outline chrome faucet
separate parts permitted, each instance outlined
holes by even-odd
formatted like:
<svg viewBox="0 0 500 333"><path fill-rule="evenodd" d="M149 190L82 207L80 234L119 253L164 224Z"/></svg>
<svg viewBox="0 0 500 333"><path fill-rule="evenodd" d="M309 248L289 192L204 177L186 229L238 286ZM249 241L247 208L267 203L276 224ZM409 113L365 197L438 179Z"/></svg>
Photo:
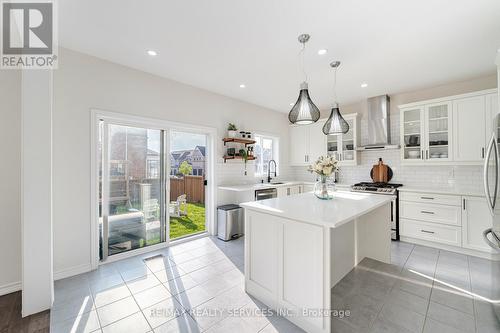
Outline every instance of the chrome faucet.
<svg viewBox="0 0 500 333"><path fill-rule="evenodd" d="M272 179L271 176L271 161L274 165L274 177L278 177L277 176L276 168L277 169L276 161L272 159L268 162L268 173L267 182L270 183Z"/></svg>

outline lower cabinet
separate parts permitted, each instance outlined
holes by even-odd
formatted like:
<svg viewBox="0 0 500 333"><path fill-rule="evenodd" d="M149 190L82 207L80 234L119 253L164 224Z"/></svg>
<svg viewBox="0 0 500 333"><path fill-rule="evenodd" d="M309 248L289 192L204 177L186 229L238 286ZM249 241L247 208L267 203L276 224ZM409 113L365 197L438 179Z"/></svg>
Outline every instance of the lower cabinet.
<svg viewBox="0 0 500 333"><path fill-rule="evenodd" d="M491 248L486 244L483 238L483 231L492 227L493 221L485 198L468 196L466 197L462 197L463 202L462 219L462 247L482 251L493 252Z"/></svg>
<svg viewBox="0 0 500 333"><path fill-rule="evenodd" d="M461 246L461 238L462 236L461 227L458 227L434 223L412 220L401 219L400 223L401 235L409 237L431 241L454 246Z"/></svg>
<svg viewBox="0 0 500 333"><path fill-rule="evenodd" d="M493 252L485 242L482 235L484 230L492 227L493 222L485 197L473 196L447 195L438 195L430 193L402 192L400 198L400 236L416 239L472 250L491 253Z"/></svg>
<svg viewBox="0 0 500 333"><path fill-rule="evenodd" d="M322 227L305 223L295 222L271 215L253 211L249 211L246 215L245 227L246 231L245 244L246 249L245 260L246 290L272 308L287 309L301 317L301 321L315 332L323 331L326 324L323 316L301 316L302 309L323 309L328 308L330 303L324 297L325 274L323 267L325 258L324 251L324 231Z"/></svg>
<svg viewBox="0 0 500 333"><path fill-rule="evenodd" d="M277 196L280 197L288 196L303 193L303 185L293 185L291 186L286 186L278 187L277 192Z"/></svg>

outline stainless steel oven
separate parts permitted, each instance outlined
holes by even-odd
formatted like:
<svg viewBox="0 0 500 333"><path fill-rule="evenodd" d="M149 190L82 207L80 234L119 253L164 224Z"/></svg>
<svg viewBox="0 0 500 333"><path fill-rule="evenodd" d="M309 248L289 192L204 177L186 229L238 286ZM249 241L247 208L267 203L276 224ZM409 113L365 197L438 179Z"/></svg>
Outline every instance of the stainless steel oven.
<svg viewBox="0 0 500 333"><path fill-rule="evenodd" d="M275 188L264 188L266 189L261 189L255 190L255 199L256 201L274 198L278 197L277 196L277 189Z"/></svg>

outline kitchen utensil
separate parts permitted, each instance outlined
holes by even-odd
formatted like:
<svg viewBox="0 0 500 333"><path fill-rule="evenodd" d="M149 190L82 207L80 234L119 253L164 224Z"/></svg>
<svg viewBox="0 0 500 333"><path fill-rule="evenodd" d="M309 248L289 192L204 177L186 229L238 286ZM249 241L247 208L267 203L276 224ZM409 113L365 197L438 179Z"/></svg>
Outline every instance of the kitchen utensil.
<svg viewBox="0 0 500 333"><path fill-rule="evenodd" d="M372 169L371 170L370 175L373 181L377 183L386 183L392 178L393 174L392 169L383 163L382 158L379 158L379 160L378 164L374 165Z"/></svg>
<svg viewBox="0 0 500 333"><path fill-rule="evenodd" d="M418 145L419 143L419 141L420 137L416 135L410 135L408 141L409 144L412 145Z"/></svg>

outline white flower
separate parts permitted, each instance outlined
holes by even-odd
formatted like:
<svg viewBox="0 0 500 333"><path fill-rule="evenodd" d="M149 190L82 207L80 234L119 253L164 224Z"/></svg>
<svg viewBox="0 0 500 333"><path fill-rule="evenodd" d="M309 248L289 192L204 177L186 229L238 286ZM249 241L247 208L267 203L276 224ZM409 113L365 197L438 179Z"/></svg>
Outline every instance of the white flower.
<svg viewBox="0 0 500 333"><path fill-rule="evenodd" d="M319 175L329 176L338 170L338 161L332 156L320 156L313 164L308 167L308 171L312 173L316 173Z"/></svg>

